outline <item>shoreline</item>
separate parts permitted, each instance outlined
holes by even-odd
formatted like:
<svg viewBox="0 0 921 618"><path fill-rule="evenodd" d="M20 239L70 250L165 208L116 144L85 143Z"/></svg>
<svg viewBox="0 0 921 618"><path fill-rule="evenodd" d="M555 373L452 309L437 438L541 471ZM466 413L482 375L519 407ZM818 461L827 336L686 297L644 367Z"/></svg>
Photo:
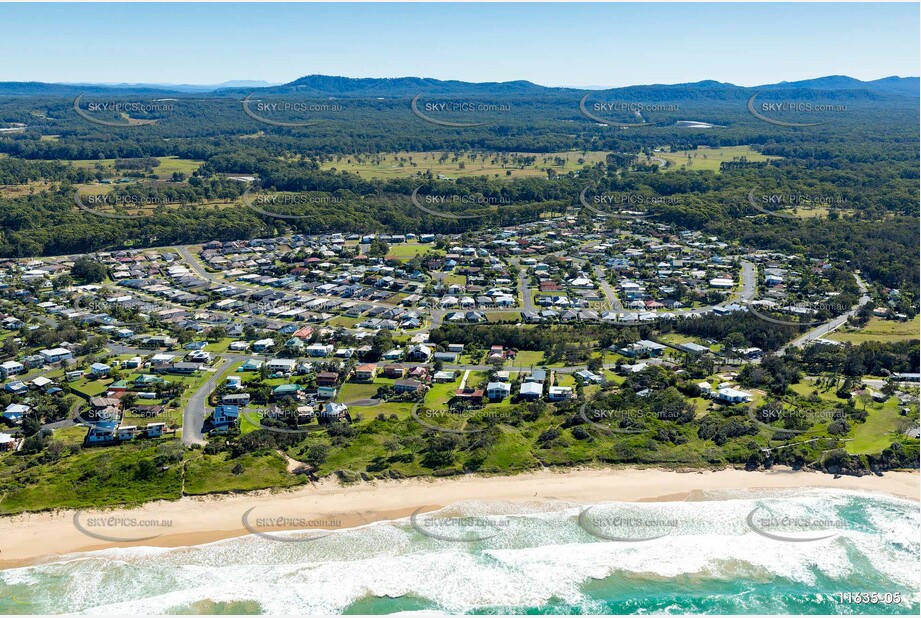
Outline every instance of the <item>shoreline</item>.
<svg viewBox="0 0 921 618"><path fill-rule="evenodd" d="M902 499L921 501L918 471L888 472L884 476L844 477L836 478L828 474L777 467L768 471L750 472L738 469L673 471L657 468L618 467L536 471L512 476L470 475L440 479L422 478L341 485L333 478L289 491L262 490L240 494L224 494L151 502L139 507L86 511L65 510L0 517L0 569L15 568L53 560L63 555L120 547L154 547L169 548L204 544L251 534L256 524L260 532L313 528L338 529L355 527L385 520L397 520L465 501L535 502L556 500L575 503L677 501L701 499L703 491L832 488L887 494ZM106 523L117 520L165 524L148 528ZM279 518L286 521L268 524L264 521Z"/></svg>

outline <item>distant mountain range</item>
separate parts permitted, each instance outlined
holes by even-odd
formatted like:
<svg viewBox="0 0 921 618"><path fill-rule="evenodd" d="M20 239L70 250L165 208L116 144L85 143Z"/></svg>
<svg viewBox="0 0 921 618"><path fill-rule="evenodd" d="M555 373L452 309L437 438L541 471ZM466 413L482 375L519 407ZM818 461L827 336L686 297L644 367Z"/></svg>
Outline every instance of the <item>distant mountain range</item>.
<svg viewBox="0 0 921 618"><path fill-rule="evenodd" d="M711 80L681 84L657 84L605 89L546 87L527 81L493 82L478 83L415 77L385 78L352 78L339 76L309 75L285 84L277 84L256 80L236 80L213 85L129 84L65 84L34 82L0 82L0 95L24 95L74 96L84 92L99 94L105 93L184 94L208 93L233 96L254 91L266 93L294 93L317 97L373 97L388 98L414 96L418 94L469 94L517 96L603 92L619 96L641 97L648 100L671 98L698 99L746 96L759 91L848 91L850 96L865 96L869 98L894 95L919 97L920 77L888 77L865 82L848 76L829 76L806 80L768 84L751 88Z"/></svg>
<svg viewBox="0 0 921 618"><path fill-rule="evenodd" d="M61 85L84 87L93 87L97 86L122 89L149 89L166 90L174 92L211 92L217 90L231 88L264 88L278 85L277 83L273 83L262 80L233 80L211 85L179 84L141 83L66 83Z"/></svg>
<svg viewBox="0 0 921 618"><path fill-rule="evenodd" d="M781 89L802 88L830 90L866 89L870 91L896 93L917 96L919 95L919 77L904 77L892 76L870 81L863 81L847 76L837 75L792 82L784 82L758 87L764 89Z"/></svg>

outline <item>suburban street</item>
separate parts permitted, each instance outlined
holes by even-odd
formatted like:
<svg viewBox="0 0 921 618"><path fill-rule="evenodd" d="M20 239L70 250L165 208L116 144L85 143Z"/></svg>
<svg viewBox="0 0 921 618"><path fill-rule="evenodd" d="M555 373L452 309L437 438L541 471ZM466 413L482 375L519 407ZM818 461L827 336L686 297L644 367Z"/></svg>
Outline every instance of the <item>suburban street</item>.
<svg viewBox="0 0 921 618"><path fill-rule="evenodd" d="M816 327L805 334L795 339L786 345L777 352L778 355L784 355L786 348L793 347L801 348L811 341L821 338L840 327L863 306L870 302L871 298L868 294L868 289L865 283L856 272L854 275L862 295L856 304L847 312L827 322Z"/></svg>
<svg viewBox="0 0 921 618"><path fill-rule="evenodd" d="M187 445L196 444L205 444L202 430L207 413L207 400L209 395L217 386L219 380L228 367L237 362L245 360L247 356L233 355L217 357L225 361L219 364L215 363L213 375L192 395L184 410L182 430L182 442Z"/></svg>
<svg viewBox="0 0 921 618"><path fill-rule="evenodd" d="M624 307L616 293L611 286L609 282L605 279L603 266L595 265L593 269L598 280L599 286L605 295L611 309L615 311L624 311Z"/></svg>

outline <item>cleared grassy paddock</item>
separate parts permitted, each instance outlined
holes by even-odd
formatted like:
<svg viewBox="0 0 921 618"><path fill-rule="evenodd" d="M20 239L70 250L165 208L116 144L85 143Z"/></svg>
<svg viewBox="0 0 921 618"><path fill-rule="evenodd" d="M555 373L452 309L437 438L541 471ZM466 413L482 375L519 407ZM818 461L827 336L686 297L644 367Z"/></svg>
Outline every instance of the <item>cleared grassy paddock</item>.
<svg viewBox="0 0 921 618"><path fill-rule="evenodd" d="M393 178L410 177L429 172L451 178L486 175L507 178L545 176L548 168L560 173L566 173L605 161L608 152L587 151L570 151L551 153L462 153L440 152L402 152L347 155L321 164L322 169L352 172L366 178Z"/></svg>
<svg viewBox="0 0 921 618"><path fill-rule="evenodd" d="M885 343L904 340L919 339L919 329L921 329L921 316L915 316L913 320L903 322L872 317L863 328L856 330L847 330L843 328L832 333L827 337L833 340L852 343L856 345L867 342L873 341Z"/></svg>
<svg viewBox="0 0 921 618"><path fill-rule="evenodd" d="M747 146L735 146L719 148L712 148L701 146L695 150L668 152L656 152L651 158L647 157L643 162L650 164L655 163L654 158L666 160L670 165L660 166L664 171L672 171L684 169L691 171L708 171L719 172L721 163L726 162L737 161L744 157L748 162L756 162L780 159L782 157L764 155Z"/></svg>

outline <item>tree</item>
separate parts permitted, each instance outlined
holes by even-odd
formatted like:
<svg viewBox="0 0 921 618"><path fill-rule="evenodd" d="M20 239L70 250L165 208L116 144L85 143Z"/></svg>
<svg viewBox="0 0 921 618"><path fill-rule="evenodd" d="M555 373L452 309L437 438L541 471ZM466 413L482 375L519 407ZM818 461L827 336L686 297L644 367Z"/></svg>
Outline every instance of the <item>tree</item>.
<svg viewBox="0 0 921 618"><path fill-rule="evenodd" d="M80 257L75 262L71 272L72 276L87 283L96 283L104 281L107 275L107 268L102 264L87 257Z"/></svg>
<svg viewBox="0 0 921 618"><path fill-rule="evenodd" d="M386 256L389 251L389 244L376 238L371 241L369 248L368 254L372 257L382 257Z"/></svg>
<svg viewBox="0 0 921 618"><path fill-rule="evenodd" d="M326 460L330 451L330 447L325 444L313 444L307 449L306 458L307 462L316 467L322 465Z"/></svg>
<svg viewBox="0 0 921 618"><path fill-rule="evenodd" d="M4 357L14 357L18 354L19 350L19 346L14 337L9 337L4 340L2 347L2 353Z"/></svg>

